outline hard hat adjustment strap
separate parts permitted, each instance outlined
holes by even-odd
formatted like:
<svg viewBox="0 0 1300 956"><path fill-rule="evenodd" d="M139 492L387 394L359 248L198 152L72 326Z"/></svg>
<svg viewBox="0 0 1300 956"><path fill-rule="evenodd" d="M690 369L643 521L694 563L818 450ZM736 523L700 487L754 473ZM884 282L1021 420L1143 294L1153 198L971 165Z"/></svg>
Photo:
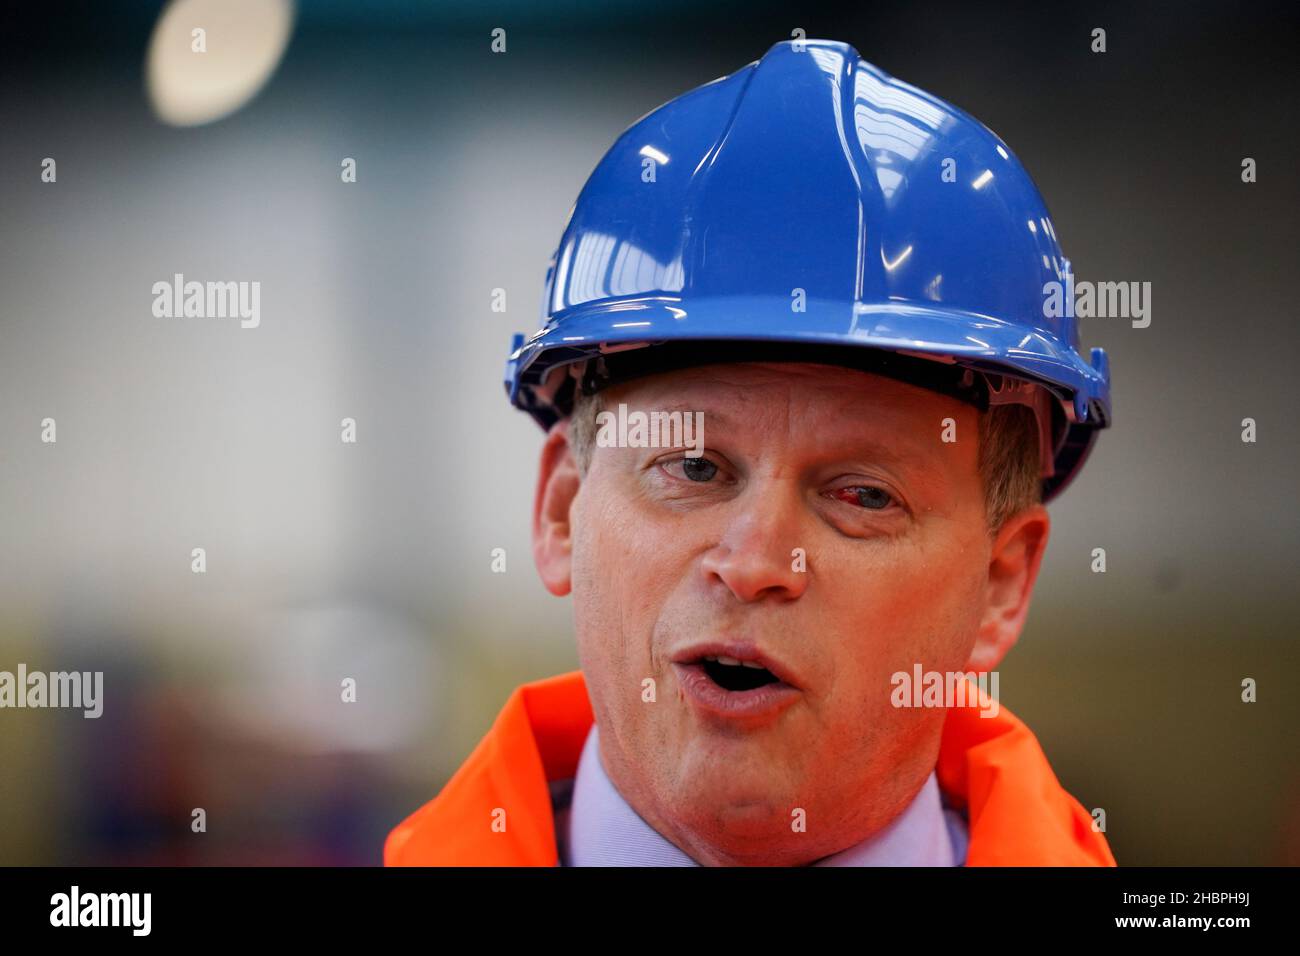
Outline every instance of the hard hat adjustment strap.
<svg viewBox="0 0 1300 956"><path fill-rule="evenodd" d="M1063 421L1059 431L1059 440L1054 435L1055 426L1053 412L1054 398L1047 388L1032 381L986 372L982 374L988 387L988 405L992 406L1024 404L1033 410L1038 424L1041 474L1044 479L1055 476L1055 461L1059 446L1064 443L1067 431Z"/></svg>

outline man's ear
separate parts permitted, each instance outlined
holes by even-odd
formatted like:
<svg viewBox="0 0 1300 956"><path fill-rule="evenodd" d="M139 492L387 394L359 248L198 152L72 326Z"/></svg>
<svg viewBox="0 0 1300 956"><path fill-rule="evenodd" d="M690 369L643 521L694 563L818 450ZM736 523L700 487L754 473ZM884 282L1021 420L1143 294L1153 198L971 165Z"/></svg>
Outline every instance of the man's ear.
<svg viewBox="0 0 1300 956"><path fill-rule="evenodd" d="M582 482L568 440L568 419L563 419L551 427L542 450L533 516L533 552L536 567L545 586L554 595L563 596L569 593L571 586L571 559L572 533L570 521L570 509Z"/></svg>
<svg viewBox="0 0 1300 956"><path fill-rule="evenodd" d="M1039 504L1023 510L1007 520L996 536L990 558L983 616L967 669L978 671L994 670L1018 639L1027 614L1033 589L1050 532L1050 521L1046 508Z"/></svg>

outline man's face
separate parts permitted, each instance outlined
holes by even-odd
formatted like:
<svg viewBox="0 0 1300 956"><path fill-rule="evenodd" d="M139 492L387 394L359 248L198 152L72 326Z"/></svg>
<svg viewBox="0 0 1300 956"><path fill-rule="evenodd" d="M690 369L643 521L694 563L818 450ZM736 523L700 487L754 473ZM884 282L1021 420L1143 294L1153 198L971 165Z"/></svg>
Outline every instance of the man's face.
<svg viewBox="0 0 1300 956"><path fill-rule="evenodd" d="M853 370L813 364L719 364L650 376L605 391L605 409L702 411L704 458L687 458L684 448L597 447L568 507L567 552L580 660L600 731L602 761L612 781L646 821L701 863L803 864L850 846L877 832L907 804L934 767L945 711L934 708L897 708L890 703L896 671L965 671L989 606L991 541L977 462L977 410L936 392ZM692 650L711 641L737 643L780 665L788 681L766 706L726 713L725 694ZM946 418L955 422L956 441L943 441Z"/></svg>

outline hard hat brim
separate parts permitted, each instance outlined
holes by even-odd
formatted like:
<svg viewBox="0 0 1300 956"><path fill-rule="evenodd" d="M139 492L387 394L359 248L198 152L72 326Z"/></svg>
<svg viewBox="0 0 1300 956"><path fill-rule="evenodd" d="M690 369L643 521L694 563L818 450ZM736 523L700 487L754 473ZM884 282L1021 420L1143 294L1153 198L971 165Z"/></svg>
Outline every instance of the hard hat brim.
<svg viewBox="0 0 1300 956"><path fill-rule="evenodd" d="M809 299L796 311L788 298L752 296L686 300L675 296L646 296L586 303L560 312L542 329L517 344L507 364L505 384L511 403L529 412L545 430L568 412L554 403L561 368L599 355L674 342L698 340L808 344L883 350L1026 380L1044 386L1056 399L1067 424L1054 456L1054 474L1043 479L1043 501L1059 496L1080 469L1094 446L1097 432L1110 422L1109 369L1102 350L1093 349L1097 367L1086 364L1076 350L1047 331L960 309L902 303L855 305Z"/></svg>

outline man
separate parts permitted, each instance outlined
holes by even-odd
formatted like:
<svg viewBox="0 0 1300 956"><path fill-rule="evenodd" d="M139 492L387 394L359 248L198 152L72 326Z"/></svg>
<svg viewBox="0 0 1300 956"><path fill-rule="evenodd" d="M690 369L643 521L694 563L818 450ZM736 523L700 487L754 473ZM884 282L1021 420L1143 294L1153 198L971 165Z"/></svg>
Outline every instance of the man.
<svg viewBox="0 0 1300 956"><path fill-rule="evenodd" d="M988 680L1021 631L1050 529L1045 506L1076 474L1110 415L1108 367L1101 349L1083 360L1073 319L1044 313L1045 287L1070 271L1040 195L1002 140L956 108L884 74L843 43L779 42L759 61L672 101L628 128L602 160L579 197L547 278L546 325L525 342L518 336L505 379L510 398L546 427L533 520L534 562L552 594L571 594L581 670L517 688L483 742L436 798L394 829L384 847L389 865L1115 865L1089 813L1060 786L1030 730L995 699Z"/></svg>

